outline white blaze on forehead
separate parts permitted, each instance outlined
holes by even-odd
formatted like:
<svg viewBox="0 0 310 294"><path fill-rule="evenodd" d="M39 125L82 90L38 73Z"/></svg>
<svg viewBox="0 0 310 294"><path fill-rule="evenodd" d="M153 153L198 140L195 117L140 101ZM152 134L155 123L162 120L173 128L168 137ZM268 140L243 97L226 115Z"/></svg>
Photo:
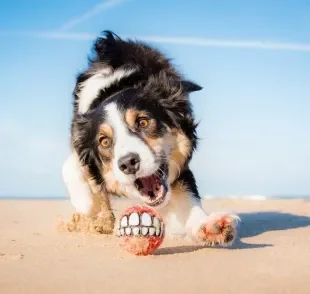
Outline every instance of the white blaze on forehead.
<svg viewBox="0 0 310 294"><path fill-rule="evenodd" d="M159 168L159 164L155 162L155 158L154 155L150 149L150 147L137 136L129 131L128 127L121 113L118 109L116 103L109 103L105 108L107 115L107 122L112 126L114 135L114 156L112 166L113 166L112 170L115 177L117 181L126 184L132 184L132 179L130 175L126 175L119 169L118 164L118 160L124 156L128 155L130 153L137 153L140 158L140 168L137 173L137 177L149 176L156 172Z"/></svg>
<svg viewBox="0 0 310 294"><path fill-rule="evenodd" d="M105 89L118 82L123 78L127 77L136 71L133 69L126 70L122 69L115 70L114 72L109 68L104 68L93 75L85 81L80 84L79 87L80 91L78 95L79 99L79 103L78 110L80 114L84 114L88 111L91 104L97 97L100 91Z"/></svg>

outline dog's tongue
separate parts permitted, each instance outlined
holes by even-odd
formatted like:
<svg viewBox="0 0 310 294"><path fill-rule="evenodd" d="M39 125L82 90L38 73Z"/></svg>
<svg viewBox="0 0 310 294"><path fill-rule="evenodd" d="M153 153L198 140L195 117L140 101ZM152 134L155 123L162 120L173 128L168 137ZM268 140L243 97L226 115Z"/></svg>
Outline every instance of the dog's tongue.
<svg viewBox="0 0 310 294"><path fill-rule="evenodd" d="M140 180L143 186L144 190L149 191L153 191L154 187L158 184L158 177L154 175L152 175L152 176L144 178L140 178Z"/></svg>

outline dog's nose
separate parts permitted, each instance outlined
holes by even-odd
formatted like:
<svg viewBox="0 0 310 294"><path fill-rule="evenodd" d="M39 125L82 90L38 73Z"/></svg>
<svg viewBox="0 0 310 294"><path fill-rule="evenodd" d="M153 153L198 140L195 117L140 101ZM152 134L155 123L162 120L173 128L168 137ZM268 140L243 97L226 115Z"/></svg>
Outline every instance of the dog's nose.
<svg viewBox="0 0 310 294"><path fill-rule="evenodd" d="M121 171L128 175L130 174L134 174L139 170L140 166L140 156L136 153L130 153L122 157L118 160L118 166Z"/></svg>

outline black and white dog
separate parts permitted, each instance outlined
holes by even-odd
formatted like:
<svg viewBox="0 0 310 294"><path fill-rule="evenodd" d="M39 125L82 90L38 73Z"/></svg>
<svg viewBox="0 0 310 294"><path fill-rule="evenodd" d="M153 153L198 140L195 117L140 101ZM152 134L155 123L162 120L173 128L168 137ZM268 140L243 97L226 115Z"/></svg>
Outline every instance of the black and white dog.
<svg viewBox="0 0 310 294"><path fill-rule="evenodd" d="M189 164L197 144L196 125L189 97L189 93L203 89L198 85L185 79L174 68L168 59L156 49L137 41L123 40L110 31L106 31L94 43L94 54L89 59L89 66L84 72L78 75L74 92L74 108L71 129L71 139L72 153L65 162L63 168L63 176L73 205L79 214L97 216L102 219L103 232L112 233L114 226L114 217L110 202L111 196L116 195L140 198L143 203L158 210L167 225L167 233L176 234L186 234L196 241L206 245L221 244L219 245L231 244L236 234L237 216L228 214L206 214L202 207L194 176L189 168Z"/></svg>

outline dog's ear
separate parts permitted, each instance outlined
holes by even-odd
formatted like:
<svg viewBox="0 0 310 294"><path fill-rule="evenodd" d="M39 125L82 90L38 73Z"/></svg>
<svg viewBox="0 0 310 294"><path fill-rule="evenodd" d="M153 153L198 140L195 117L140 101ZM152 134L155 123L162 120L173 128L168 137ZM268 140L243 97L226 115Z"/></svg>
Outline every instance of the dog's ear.
<svg viewBox="0 0 310 294"><path fill-rule="evenodd" d="M103 61L113 68L119 67L125 63L124 59L123 48L123 42L119 36L114 33L110 31L104 31L101 36L96 39L93 48L95 54L94 58L90 57L89 58L90 61L96 60Z"/></svg>
<svg viewBox="0 0 310 294"><path fill-rule="evenodd" d="M188 80L183 80L182 79L181 84L185 92L189 93L202 90L203 88L197 84Z"/></svg>

